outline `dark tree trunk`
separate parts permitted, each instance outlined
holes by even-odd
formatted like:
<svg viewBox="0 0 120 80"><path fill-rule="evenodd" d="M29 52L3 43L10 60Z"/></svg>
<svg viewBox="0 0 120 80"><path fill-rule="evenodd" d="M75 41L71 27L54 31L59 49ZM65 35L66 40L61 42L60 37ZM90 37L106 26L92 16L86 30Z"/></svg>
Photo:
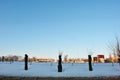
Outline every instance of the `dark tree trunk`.
<svg viewBox="0 0 120 80"><path fill-rule="evenodd" d="M91 55L88 55L88 61L89 67L89 71L93 71L92 66L92 61L91 63L92 60Z"/></svg>
<svg viewBox="0 0 120 80"><path fill-rule="evenodd" d="M28 70L28 56L29 55L25 54L25 70Z"/></svg>
<svg viewBox="0 0 120 80"><path fill-rule="evenodd" d="M5 57L3 55L2 57L2 62L4 62L5 61Z"/></svg>
<svg viewBox="0 0 120 80"><path fill-rule="evenodd" d="M58 72L62 72L62 60L61 55L59 55L58 66Z"/></svg>

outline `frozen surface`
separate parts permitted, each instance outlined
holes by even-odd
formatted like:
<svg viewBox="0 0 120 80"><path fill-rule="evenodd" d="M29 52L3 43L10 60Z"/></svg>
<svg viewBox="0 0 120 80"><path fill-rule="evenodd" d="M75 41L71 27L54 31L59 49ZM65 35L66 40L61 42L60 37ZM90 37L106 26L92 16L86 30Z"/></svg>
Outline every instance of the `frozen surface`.
<svg viewBox="0 0 120 80"><path fill-rule="evenodd" d="M105 76L119 76L120 74L120 68L119 64L116 63L116 65L115 63L113 67L111 63L98 63L93 66L93 71L89 71L88 69L88 65L87 63L85 64L81 63L77 64L77 63L72 65L71 63L66 63L62 64L63 66L63 72L59 73L58 71L57 73L57 63L32 63L32 65L29 64L29 70L25 71L24 68L24 63L22 62L15 62L11 64L7 62L2 63L1 61L0 64L0 75L11 76L29 76L33 77L31 76L40 77L90 77Z"/></svg>

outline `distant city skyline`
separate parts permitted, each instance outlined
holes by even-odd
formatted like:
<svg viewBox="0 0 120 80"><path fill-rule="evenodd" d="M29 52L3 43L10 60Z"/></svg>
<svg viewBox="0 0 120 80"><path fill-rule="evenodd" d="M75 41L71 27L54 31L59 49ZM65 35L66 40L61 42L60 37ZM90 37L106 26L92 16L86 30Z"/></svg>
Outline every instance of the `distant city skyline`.
<svg viewBox="0 0 120 80"><path fill-rule="evenodd" d="M99 54L104 54L106 58L107 57L109 56L109 52L110 52L107 45L110 43L113 44L115 43L115 39L116 35L119 39L120 37L120 4L119 6L120 1L118 0L65 0L15 0L0 0L0 56L4 55L8 55L12 54L24 56L24 54L28 54L30 56L50 58L58 58L59 50L63 52L63 56L67 54L69 56L67 57L83 58L87 58L87 56L90 52L91 49L93 52L93 56L95 56Z"/></svg>

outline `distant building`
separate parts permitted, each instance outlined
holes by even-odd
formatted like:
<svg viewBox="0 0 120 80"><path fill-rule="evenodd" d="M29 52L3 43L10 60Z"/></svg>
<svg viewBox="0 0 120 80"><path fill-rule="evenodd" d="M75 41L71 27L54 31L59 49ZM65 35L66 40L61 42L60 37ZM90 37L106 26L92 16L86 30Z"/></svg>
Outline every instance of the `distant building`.
<svg viewBox="0 0 120 80"><path fill-rule="evenodd" d="M103 63L105 62L105 58L104 55L97 55L97 58L98 62Z"/></svg>

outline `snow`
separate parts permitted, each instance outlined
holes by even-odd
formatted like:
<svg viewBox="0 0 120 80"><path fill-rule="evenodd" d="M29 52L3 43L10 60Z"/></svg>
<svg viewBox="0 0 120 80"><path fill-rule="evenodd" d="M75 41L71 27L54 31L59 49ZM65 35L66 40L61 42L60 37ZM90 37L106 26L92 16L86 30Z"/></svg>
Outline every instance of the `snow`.
<svg viewBox="0 0 120 80"><path fill-rule="evenodd" d="M65 63L61 64L63 65L63 72L56 72L58 71L57 68L57 63L42 63L36 62L32 63L32 65L29 64L29 70L25 71L24 68L24 62L15 62L11 64L7 62L0 62L0 75L9 76L21 76L26 77L24 76L29 77L27 76L32 77L92 77L107 76L120 76L120 67L118 63L114 64L114 65L113 67L111 63L98 63L94 64L93 69L93 71L89 71L88 66L88 64L86 63L77 63L72 65L72 63Z"/></svg>

